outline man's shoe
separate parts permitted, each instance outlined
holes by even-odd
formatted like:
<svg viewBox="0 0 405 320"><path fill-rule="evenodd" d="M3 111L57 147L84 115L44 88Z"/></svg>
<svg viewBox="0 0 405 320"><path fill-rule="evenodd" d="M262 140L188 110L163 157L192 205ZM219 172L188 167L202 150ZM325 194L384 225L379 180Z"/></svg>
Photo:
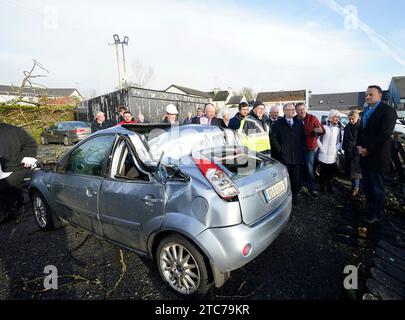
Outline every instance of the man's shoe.
<svg viewBox="0 0 405 320"><path fill-rule="evenodd" d="M359 188L353 188L351 194L352 196L356 196L358 193L359 192Z"/></svg>
<svg viewBox="0 0 405 320"><path fill-rule="evenodd" d="M310 191L308 192L310 196L314 199L318 199L319 197L319 195L317 191Z"/></svg>

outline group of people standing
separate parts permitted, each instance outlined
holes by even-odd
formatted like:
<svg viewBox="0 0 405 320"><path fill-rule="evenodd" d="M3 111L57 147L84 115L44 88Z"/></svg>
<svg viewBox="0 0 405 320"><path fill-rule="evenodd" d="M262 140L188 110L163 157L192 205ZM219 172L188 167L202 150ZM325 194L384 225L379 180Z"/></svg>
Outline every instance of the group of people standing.
<svg viewBox="0 0 405 320"><path fill-rule="evenodd" d="M320 193L334 193L332 182L337 173L337 164L339 151L344 150L345 170L352 183L351 195L356 196L359 192L361 178L368 205L367 219L372 223L378 221L383 215L385 198L383 176L384 171L389 168L391 149L391 137L396 119L396 114L395 110L382 102L382 89L378 86L369 86L366 95L366 105L361 120L359 111L352 110L348 115L349 123L343 128L340 119L340 114L338 110L330 110L325 124L321 124L317 117L307 112L307 106L303 103L288 103L283 106L284 117L280 117L278 107L273 106L267 116L265 112L265 105L257 99L252 108L245 102L240 102L238 112L233 118L229 119L229 112L223 112L223 118L216 118L216 107L211 103L207 103L204 108L198 108L197 113L193 118L191 112L181 123L186 124L196 124L211 125L236 130L244 146L252 150L266 154L276 159L285 165L288 169L291 185L293 204L298 204L298 197L304 183L308 194L316 200L319 196L315 186L315 161L319 162L320 172ZM161 122L175 124L180 123L177 118L179 113L175 105L169 103ZM144 122L143 116L136 121L128 110L121 109L122 115L118 124ZM97 113L94 125L95 130L104 128L105 118L102 113Z"/></svg>
<svg viewBox="0 0 405 320"><path fill-rule="evenodd" d="M265 114L265 107L263 103L257 100L250 111L248 104L243 101L239 106L239 111L225 126L223 120L215 118L215 107L211 104L207 104L205 110L199 109L196 117L190 119L188 123L214 124L219 126L237 131L243 144L254 151L267 154L284 164L287 168L290 176L293 204L298 204L298 196L304 183L308 193L312 198L316 199L320 196L315 187L315 161L319 162L320 172L320 193L334 193L332 182L338 171L337 163L339 152L344 151L345 171L352 184L351 195L356 196L359 192L361 180L367 204L363 220L370 223L380 222L384 211L385 195L383 175L390 167L391 155L391 137L397 116L395 110L382 102L383 90L378 86L372 85L367 88L366 97L366 106L360 119L360 112L356 110L350 111L348 115L349 123L343 128L338 110L330 110L325 124L321 124L317 117L307 112L307 108L304 103L288 103L283 106L284 117L280 117L278 107L272 107L268 115Z"/></svg>
<svg viewBox="0 0 405 320"><path fill-rule="evenodd" d="M127 124L142 123L146 122L144 117L140 112L135 120L134 115L124 106L118 106L118 120L119 121L115 122L111 120L106 120L105 113L101 111L97 111L95 115L95 119L91 125L91 132L93 133L99 130L101 130L118 125Z"/></svg>

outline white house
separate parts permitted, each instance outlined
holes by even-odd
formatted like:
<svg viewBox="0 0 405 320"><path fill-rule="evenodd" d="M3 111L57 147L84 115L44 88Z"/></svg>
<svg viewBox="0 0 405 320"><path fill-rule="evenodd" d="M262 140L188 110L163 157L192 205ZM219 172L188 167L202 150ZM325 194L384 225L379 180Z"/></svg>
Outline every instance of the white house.
<svg viewBox="0 0 405 320"><path fill-rule="evenodd" d="M22 100L27 102L20 102L20 104L25 104L38 103L42 99L46 99L46 104L67 104L71 103L76 100L83 101L84 99L77 89L73 88L36 88L26 87L21 90ZM20 97L20 89L19 87L4 85L0 85L0 103L12 102Z"/></svg>

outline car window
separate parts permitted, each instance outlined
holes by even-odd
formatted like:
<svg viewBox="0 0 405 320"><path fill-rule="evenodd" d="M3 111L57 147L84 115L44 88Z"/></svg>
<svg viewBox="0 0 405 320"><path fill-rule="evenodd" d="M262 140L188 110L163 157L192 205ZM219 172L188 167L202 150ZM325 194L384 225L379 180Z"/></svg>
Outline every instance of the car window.
<svg viewBox="0 0 405 320"><path fill-rule="evenodd" d="M60 130L64 129L65 125L66 124L60 123L57 125L57 129Z"/></svg>
<svg viewBox="0 0 405 320"><path fill-rule="evenodd" d="M84 122L73 122L69 124L74 128L81 128L90 127L90 125L88 123Z"/></svg>
<svg viewBox="0 0 405 320"><path fill-rule="evenodd" d="M96 137L84 143L74 150L71 153L68 161L66 171L71 173L98 176L102 176L102 168L112 144L116 137L112 135L102 136Z"/></svg>
<svg viewBox="0 0 405 320"><path fill-rule="evenodd" d="M348 118L346 117L341 117L340 120L341 122L345 127L348 123Z"/></svg>
<svg viewBox="0 0 405 320"><path fill-rule="evenodd" d="M149 175L142 170L138 164L137 160L128 146L125 141L121 141L115 151L111 167L112 178L131 180L138 180L149 181Z"/></svg>

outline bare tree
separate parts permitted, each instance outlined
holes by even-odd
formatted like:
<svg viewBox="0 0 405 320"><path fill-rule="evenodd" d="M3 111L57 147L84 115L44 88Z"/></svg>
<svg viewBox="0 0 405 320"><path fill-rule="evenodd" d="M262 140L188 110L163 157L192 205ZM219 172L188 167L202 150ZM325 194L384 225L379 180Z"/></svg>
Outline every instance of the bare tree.
<svg viewBox="0 0 405 320"><path fill-rule="evenodd" d="M248 87L243 87L238 93L238 95L245 96L247 100L254 100L257 94L256 93L252 88Z"/></svg>
<svg viewBox="0 0 405 320"><path fill-rule="evenodd" d="M36 69L40 69L49 73L49 71L40 63L37 60L33 59L33 65L29 71L23 71L24 77L19 87L15 88L15 90L18 94L17 98L11 100L6 103L13 104L18 104L19 102L23 102L29 104L38 105L38 102L32 102L24 100L24 95L23 93L24 89L28 87L31 88L34 94L38 92L41 88L46 90L46 87L41 84L33 82L33 78L34 79L42 77L46 77L46 75L40 74L36 74ZM36 84L36 87L32 86Z"/></svg>
<svg viewBox="0 0 405 320"><path fill-rule="evenodd" d="M150 66L146 66L141 62L138 60L134 62L133 62L131 66L131 72L132 70L130 77L126 83L126 87L130 86L134 86L143 88L149 85L154 75L154 71L152 67Z"/></svg>

